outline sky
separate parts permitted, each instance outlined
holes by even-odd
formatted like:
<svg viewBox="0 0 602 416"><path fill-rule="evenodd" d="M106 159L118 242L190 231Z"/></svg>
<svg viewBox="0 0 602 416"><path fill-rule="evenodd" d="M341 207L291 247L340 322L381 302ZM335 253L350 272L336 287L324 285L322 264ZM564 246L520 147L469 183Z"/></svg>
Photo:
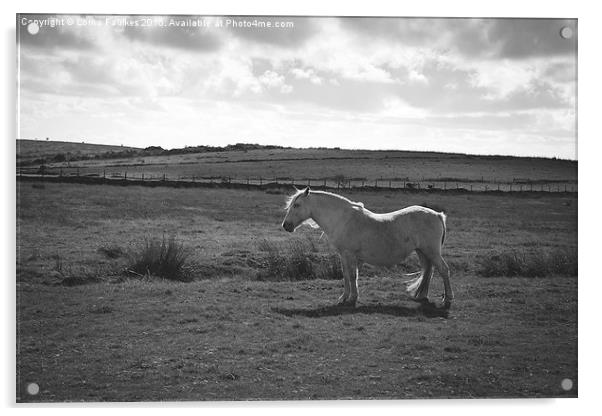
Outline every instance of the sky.
<svg viewBox="0 0 602 416"><path fill-rule="evenodd" d="M577 160L577 22L573 19L499 19L159 16L21 15L17 17L18 67L18 138L60 140L144 147L157 146L168 148L201 145L221 146L241 142L303 147L336 147L354 149L388 149L553 157Z"/></svg>

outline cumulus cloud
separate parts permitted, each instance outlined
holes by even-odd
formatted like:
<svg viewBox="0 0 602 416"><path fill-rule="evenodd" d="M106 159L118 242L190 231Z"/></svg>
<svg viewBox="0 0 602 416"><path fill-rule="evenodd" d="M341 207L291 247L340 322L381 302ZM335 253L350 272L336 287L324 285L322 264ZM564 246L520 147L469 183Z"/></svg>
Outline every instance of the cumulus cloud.
<svg viewBox="0 0 602 416"><path fill-rule="evenodd" d="M293 91L293 87L285 83L285 77L273 71L268 70L264 72L265 73L258 78L261 84L268 88L274 89L278 89L281 93L289 93Z"/></svg>

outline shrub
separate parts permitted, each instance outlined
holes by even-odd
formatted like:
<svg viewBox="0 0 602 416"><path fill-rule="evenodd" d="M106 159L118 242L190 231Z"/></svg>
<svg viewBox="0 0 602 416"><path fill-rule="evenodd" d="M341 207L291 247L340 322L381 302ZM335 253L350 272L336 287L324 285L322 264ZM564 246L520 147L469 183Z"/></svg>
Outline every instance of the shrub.
<svg viewBox="0 0 602 416"><path fill-rule="evenodd" d="M155 276L171 280L187 281L191 280L188 261L188 250L186 250L182 243L177 242L173 236L167 240L164 235L161 240L154 238L147 238L144 243L138 250L130 254L131 262L128 271L143 276Z"/></svg>
<svg viewBox="0 0 602 416"><path fill-rule="evenodd" d="M577 261L577 251L568 249L547 251L540 250L527 252L515 250L499 252L493 251L482 257L478 262L477 274L485 277L506 276L541 277L555 275L561 275L576 276L578 268Z"/></svg>
<svg viewBox="0 0 602 416"><path fill-rule="evenodd" d="M301 280L324 279L342 279L343 277L339 256L333 252L319 253L313 241L309 240L297 239L285 242L276 242L269 240L261 240L258 244L259 250L266 252L265 259L262 265L262 270L257 274L257 278L261 280Z"/></svg>

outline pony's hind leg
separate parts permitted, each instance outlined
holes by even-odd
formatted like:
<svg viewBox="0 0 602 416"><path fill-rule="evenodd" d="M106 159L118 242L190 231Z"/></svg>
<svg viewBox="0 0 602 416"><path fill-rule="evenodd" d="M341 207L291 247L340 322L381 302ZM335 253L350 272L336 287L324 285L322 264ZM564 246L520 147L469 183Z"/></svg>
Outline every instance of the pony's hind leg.
<svg viewBox="0 0 602 416"><path fill-rule="evenodd" d="M433 274L433 263L419 250L415 250L418 256L422 267L421 275L416 279L410 282L407 288L408 291L414 300L421 302L428 300L428 293L430 284Z"/></svg>
<svg viewBox="0 0 602 416"><path fill-rule="evenodd" d="M343 256L341 256L341 261L344 283L344 293L338 298L337 305L345 305L349 299L350 293L349 269L348 264Z"/></svg>
<svg viewBox="0 0 602 416"><path fill-rule="evenodd" d="M451 286L450 281L450 271L449 267L440 254L433 260L433 262L438 272L442 277L444 285L444 289L443 302L445 307L448 308L450 307L454 296Z"/></svg>

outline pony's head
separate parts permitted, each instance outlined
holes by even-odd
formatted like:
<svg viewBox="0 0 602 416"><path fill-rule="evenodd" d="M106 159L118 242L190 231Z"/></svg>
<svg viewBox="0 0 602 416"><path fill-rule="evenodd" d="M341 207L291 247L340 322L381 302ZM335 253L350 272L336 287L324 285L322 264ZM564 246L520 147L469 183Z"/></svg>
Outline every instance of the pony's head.
<svg viewBox="0 0 602 416"><path fill-rule="evenodd" d="M297 227L310 218L311 213L309 205L310 189L308 186L306 189L298 191L287 199L287 203L285 208L286 212L286 215L282 224L284 229L289 232L293 232Z"/></svg>

